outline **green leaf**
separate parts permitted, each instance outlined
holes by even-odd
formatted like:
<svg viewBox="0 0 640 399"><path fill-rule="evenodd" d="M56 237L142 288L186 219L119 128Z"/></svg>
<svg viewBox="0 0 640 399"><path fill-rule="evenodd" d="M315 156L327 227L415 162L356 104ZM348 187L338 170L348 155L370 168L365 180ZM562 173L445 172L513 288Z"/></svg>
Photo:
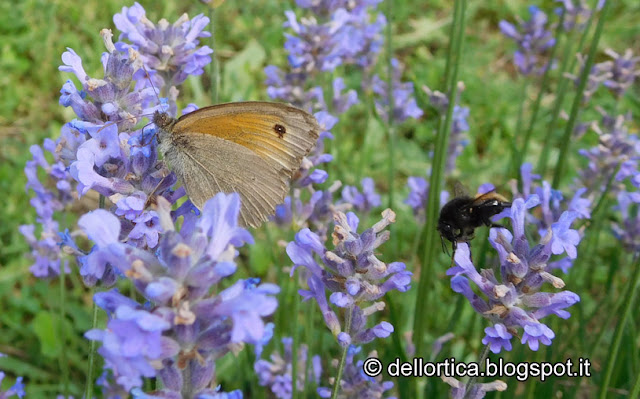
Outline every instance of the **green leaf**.
<svg viewBox="0 0 640 399"><path fill-rule="evenodd" d="M256 72L263 68L266 58L266 53L262 45L252 39L247 44L243 50L238 53L224 65L222 81L224 85L223 90L223 98L233 101L239 101L246 100L251 97L252 92L256 90L256 84L255 80Z"/></svg>
<svg viewBox="0 0 640 399"><path fill-rule="evenodd" d="M62 342L58 340L59 323L56 316L56 319L48 312L40 311L42 312L37 313L33 323L33 329L40 342L42 355L53 358L59 356L62 346Z"/></svg>

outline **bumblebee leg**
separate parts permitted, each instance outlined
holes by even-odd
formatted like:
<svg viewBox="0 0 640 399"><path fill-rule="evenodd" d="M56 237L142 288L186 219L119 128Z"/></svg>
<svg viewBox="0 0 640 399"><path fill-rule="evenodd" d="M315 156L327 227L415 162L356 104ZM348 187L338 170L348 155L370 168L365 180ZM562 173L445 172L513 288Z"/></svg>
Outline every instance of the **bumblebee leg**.
<svg viewBox="0 0 640 399"><path fill-rule="evenodd" d="M449 257L449 253L448 248L445 243L444 237L442 235L441 237L441 242L443 253L446 253ZM454 245L454 249L455 251L455 247ZM455 243L454 244L455 246Z"/></svg>

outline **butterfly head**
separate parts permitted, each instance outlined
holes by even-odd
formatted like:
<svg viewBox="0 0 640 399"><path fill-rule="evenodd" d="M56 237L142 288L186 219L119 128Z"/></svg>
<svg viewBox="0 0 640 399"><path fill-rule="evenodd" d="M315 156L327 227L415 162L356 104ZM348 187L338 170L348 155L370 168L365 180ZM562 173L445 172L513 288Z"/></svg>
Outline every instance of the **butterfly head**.
<svg viewBox="0 0 640 399"><path fill-rule="evenodd" d="M171 125L173 125L176 121L175 119L170 116L166 113L165 112L155 111L153 117L153 122L159 129L164 130L170 130Z"/></svg>

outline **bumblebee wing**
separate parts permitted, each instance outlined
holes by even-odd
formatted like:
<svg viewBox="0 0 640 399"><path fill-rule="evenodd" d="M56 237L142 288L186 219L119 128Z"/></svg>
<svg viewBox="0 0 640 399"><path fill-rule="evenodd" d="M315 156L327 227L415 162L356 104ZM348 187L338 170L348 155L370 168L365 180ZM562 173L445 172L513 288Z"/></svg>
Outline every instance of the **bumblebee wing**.
<svg viewBox="0 0 640 399"><path fill-rule="evenodd" d="M455 179L453 189L454 197L468 197L469 195L468 191L464 185L459 181Z"/></svg>

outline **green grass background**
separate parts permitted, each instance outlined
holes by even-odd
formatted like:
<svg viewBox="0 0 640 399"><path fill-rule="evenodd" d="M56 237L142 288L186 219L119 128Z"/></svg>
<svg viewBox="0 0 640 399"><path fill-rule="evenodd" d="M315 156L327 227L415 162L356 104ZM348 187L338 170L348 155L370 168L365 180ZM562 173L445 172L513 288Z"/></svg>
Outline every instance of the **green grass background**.
<svg viewBox="0 0 640 399"><path fill-rule="evenodd" d="M18 375L26 376L28 397L51 397L64 391L58 370L63 362L69 362L69 392L80 398L83 387L88 343L81 334L90 328L91 293L81 285L76 267L65 283L65 319L59 318L60 288L56 282L37 281L29 272L28 248L17 227L35 221L35 212L30 208L23 168L30 156L29 147L48 137L58 138L60 127L75 115L58 104L59 90L66 80L76 78L58 71L61 53L69 46L79 54L89 75L102 77L99 59L104 48L98 31L106 27L117 33L111 16L133 3L110 1L0 1L0 192L3 198L0 213L0 351L10 356L0 360L0 368L9 374L9 380ZM414 243L420 227L413 219L409 208L401 203L407 194L406 177L413 175L424 176L429 166L437 118L420 86L441 89L452 13L451 2L394 0L392 22L394 56L406 64L405 79L415 82L418 104L426 113L420 121L410 121L398 127L396 175L392 182L387 177L387 158L384 128L375 120L368 118L365 105L351 110L333 131L337 139L331 145L337 158L330 168L330 182L338 178L345 184L356 184L363 176L372 176L385 201L391 185L397 193L394 208L399 217L390 242L383 247L383 261L404 260L417 277L410 293L392 296L384 318L394 320L396 340L370 346L388 359L394 356L394 345L404 341L401 335L411 329L419 262ZM461 155L454 176L473 189L487 180L506 189L505 168L515 136L514 125L522 97L521 82L512 65L513 44L497 30L499 20L514 21L516 15L528 19L527 2L513 0L469 3L466 34L459 79L466 84L460 105L471 107L469 143ZM582 303L569 309L573 317L550 324L558 335L552 346L533 353L517 344L513 352L501 354L509 361L557 360L589 356L596 374L603 369L616 321L615 310L623 298L621 291L630 275L630 257L620 251L619 244L605 231L602 235L588 285L572 281L572 274L563 277L568 289L581 295ZM285 66L283 12L295 6L292 1L252 0L237 2L229 0L215 12L216 53L221 69L221 101L267 99L262 68L268 64ZM451 330L458 335L440 355L470 361L477 359L486 322L451 290L445 272L449 261L443 254L433 267L432 299L437 303L425 304L425 312L430 312L427 342ZM640 4L632 0L613 3L599 48L612 48L621 54L628 47L640 55ZM273 280L285 276L273 269L291 264L273 236L291 240L291 233L280 235L264 228L255 232L257 244L249 249L243 272ZM623 347L611 385L610 397L624 397L640 373L640 319L636 313L625 329ZM523 383L508 378L509 390L501 397L550 397L556 393L594 397L600 383L598 375L584 380L562 379ZM192 16L208 10L200 2L141 2L152 22L164 17L173 23L183 11ZM218 377L230 388L242 388L248 397L264 396L250 372L250 357L242 357L247 375L233 376L229 356L219 363ZM181 100L203 106L210 103L210 79L206 76L190 78L181 88ZM312 351L333 344L318 317L312 337ZM637 83L618 107L640 115L640 91ZM526 161L537 161L545 131L536 129ZM432 396L445 397L449 389L440 380L423 381ZM295 281L279 281L284 287L283 305L295 303ZM576 168L584 164L573 151L563 188L571 182ZM601 90L591 102L605 106L613 100ZM573 149L590 147L598 140L589 133ZM301 312L318 312L316 307L308 303L296 305ZM356 75L345 75L349 87L360 87ZM556 5L553 1L535 4L547 11ZM584 113L583 120L597 119L592 109ZM538 93L533 82L527 96L531 99ZM553 95L543 97L543 107L551 105ZM280 324L277 339L287 333ZM638 124L635 118L631 130L637 132ZM607 58L600 50L598 62ZM361 225L369 226L377 215Z"/></svg>

